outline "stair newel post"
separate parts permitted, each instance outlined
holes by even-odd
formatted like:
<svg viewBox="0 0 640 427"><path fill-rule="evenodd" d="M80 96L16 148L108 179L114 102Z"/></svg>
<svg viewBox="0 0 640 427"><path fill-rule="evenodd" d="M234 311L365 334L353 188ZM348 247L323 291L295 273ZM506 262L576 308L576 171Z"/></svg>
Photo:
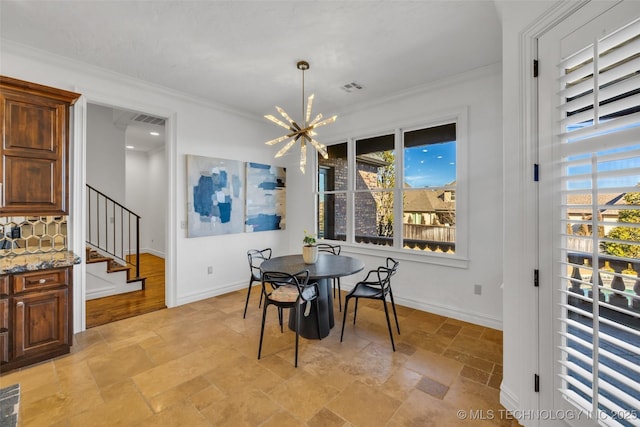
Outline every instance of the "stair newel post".
<svg viewBox="0 0 640 427"><path fill-rule="evenodd" d="M139 229L140 218L137 214L136 216L136 277L140 277L140 246L139 242L140 238L140 227Z"/></svg>

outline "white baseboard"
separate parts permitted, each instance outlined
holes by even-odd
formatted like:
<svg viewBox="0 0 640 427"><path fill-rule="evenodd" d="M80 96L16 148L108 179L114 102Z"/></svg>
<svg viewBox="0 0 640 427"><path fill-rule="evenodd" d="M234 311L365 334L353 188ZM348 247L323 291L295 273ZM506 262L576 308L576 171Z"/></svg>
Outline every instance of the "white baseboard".
<svg viewBox="0 0 640 427"><path fill-rule="evenodd" d="M394 294L394 299L397 304L404 306L439 315L499 330L503 330L502 320L485 315L485 314L439 304L431 302L412 299L401 298ZM342 282L341 289L347 291L351 290L355 284Z"/></svg>
<svg viewBox="0 0 640 427"><path fill-rule="evenodd" d="M211 289L206 291L193 293L180 296L177 297L177 305L181 305L206 299L232 292L242 289L246 289L248 285L248 281L242 281Z"/></svg>
<svg viewBox="0 0 640 427"><path fill-rule="evenodd" d="M480 313L476 313L468 310L464 310L423 301L405 299L395 296L395 302L400 305L448 317L499 330L502 330L502 320L490 317ZM221 295L248 287L246 281L233 283L205 291L178 296L177 301L177 305L185 304ZM342 291L347 291L353 288L354 284L342 282L341 287Z"/></svg>

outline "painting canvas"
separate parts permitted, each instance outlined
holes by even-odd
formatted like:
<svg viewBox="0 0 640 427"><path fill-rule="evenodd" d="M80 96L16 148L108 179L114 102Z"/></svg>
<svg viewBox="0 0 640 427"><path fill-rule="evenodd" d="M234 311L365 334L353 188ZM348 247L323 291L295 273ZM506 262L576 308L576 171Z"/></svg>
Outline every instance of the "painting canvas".
<svg viewBox="0 0 640 427"><path fill-rule="evenodd" d="M232 160L191 155L187 155L188 207L188 237L196 237L240 233L244 232L244 197L245 177L244 162Z"/></svg>
<svg viewBox="0 0 640 427"><path fill-rule="evenodd" d="M246 190L246 232L253 232L285 229L286 215L286 168L250 162L246 164L247 185Z"/></svg>

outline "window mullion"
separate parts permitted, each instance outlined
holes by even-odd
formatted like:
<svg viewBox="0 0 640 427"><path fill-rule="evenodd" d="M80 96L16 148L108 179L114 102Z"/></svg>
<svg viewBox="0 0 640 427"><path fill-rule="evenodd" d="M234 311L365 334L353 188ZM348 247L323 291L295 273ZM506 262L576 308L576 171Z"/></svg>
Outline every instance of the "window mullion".
<svg viewBox="0 0 640 427"><path fill-rule="evenodd" d="M403 249L403 243L404 230L403 219L403 196L402 191L404 179L404 156L403 151L404 143L402 130L396 127L395 132L395 141L394 149L396 154L395 157L395 167L396 171L395 184L393 189L394 205L394 220L393 222L394 234L393 247Z"/></svg>

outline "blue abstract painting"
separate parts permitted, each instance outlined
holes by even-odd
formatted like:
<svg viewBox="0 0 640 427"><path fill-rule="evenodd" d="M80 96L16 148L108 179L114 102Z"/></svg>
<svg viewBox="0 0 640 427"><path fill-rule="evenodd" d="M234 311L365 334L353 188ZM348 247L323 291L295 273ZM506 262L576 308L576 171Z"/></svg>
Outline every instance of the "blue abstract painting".
<svg viewBox="0 0 640 427"><path fill-rule="evenodd" d="M227 234L244 232L244 209L245 173L244 162L232 160L191 155L187 155L188 199L188 237L196 237Z"/></svg>
<svg viewBox="0 0 640 427"><path fill-rule="evenodd" d="M246 167L246 177L247 181L246 192L246 232L253 232L285 229L286 215L286 168L263 164L247 162Z"/></svg>

